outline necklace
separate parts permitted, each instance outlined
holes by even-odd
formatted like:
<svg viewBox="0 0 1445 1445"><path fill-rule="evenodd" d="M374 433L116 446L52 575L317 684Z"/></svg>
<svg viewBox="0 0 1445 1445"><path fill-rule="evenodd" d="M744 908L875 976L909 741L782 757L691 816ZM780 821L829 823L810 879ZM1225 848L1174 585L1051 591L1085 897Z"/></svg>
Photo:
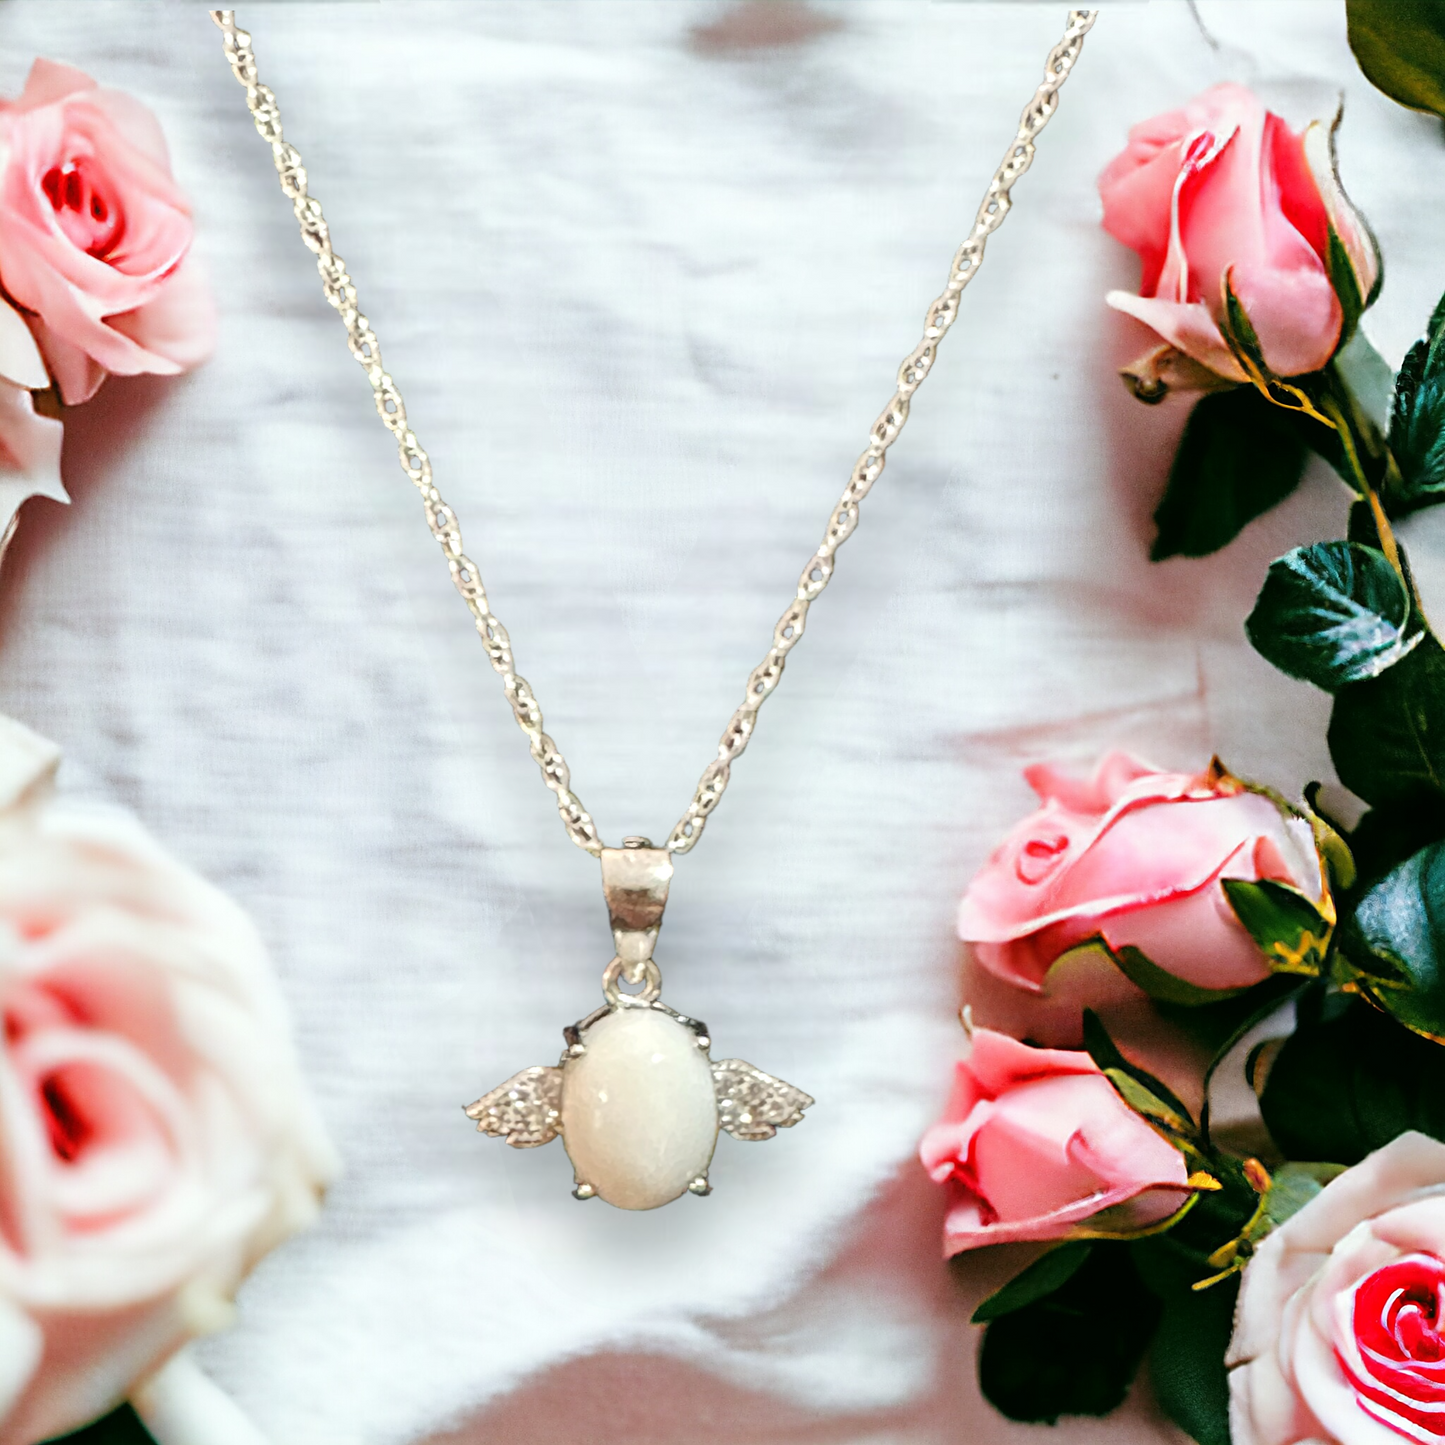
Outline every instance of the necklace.
<svg viewBox="0 0 1445 1445"><path fill-rule="evenodd" d="M480 1130L520 1148L542 1145L561 1134L575 1173L575 1198L599 1198L625 1209L653 1209L686 1193L710 1193L708 1174L720 1129L742 1140L764 1140L797 1123L814 1100L802 1091L740 1059L711 1060L708 1028L661 1003L661 972L653 955L674 869L673 856L691 851L729 783L731 766L750 741L759 709L781 680L787 656L803 634L809 608L831 580L836 552L857 527L860 505L884 469L886 455L908 418L912 396L933 368L939 344L957 317L960 296L981 265L987 239L1009 213L1011 187L1032 163L1035 138L1050 119L1097 11L1072 10L1063 37L1048 55L1044 76L984 197L971 232L955 254L945 289L928 309L923 339L898 367L896 391L874 424L818 549L803 568L793 600L777 622L768 654L755 669L688 806L661 848L638 836L608 848L571 786L569 767L543 725L542 711L528 683L516 672L510 637L490 608L478 568L464 553L459 521L434 484L429 458L408 425L403 397L383 365L379 346L308 182L300 154L284 137L275 95L260 83L250 35L236 26L234 10L212 10L233 73L244 88L256 129L271 149L282 189L293 205L304 243L315 253L325 295L346 326L349 349L369 377L379 418L397 440L401 467L422 495L426 517L542 774L572 842L598 858L616 953L602 977L603 1006L563 1031L566 1047L557 1066L527 1067L465 1109Z"/></svg>

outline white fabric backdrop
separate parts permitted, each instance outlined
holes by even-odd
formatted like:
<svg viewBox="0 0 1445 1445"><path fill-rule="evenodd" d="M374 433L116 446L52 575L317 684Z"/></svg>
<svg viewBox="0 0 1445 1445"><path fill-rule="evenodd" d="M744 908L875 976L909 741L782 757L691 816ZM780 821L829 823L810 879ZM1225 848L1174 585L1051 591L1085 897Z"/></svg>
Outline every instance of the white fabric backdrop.
<svg viewBox="0 0 1445 1445"><path fill-rule="evenodd" d="M1001 830L1028 804L1019 765L1126 743L1163 764L1199 765L1216 749L1237 769L1290 789L1326 772L1322 698L1275 675L1246 649L1239 629L1268 558L1298 541L1341 533L1344 495L1318 468L1296 497L1212 561L1146 564L1147 523L1184 411L1133 404L1111 372L1142 340L1101 303L1136 263L1098 230L1093 178L1134 122L1226 77L1254 83L1298 125L1347 94L1343 173L1383 240L1390 276L1369 330L1396 361L1445 283L1445 151L1438 125L1379 98L1352 67L1339 3L1117 3L1106 8L915 415L702 845L680 864L661 948L669 1002L710 1022L719 1046L797 1082L819 1098L804 1125L763 1148L722 1141L711 1196L638 1217L573 1202L563 1150L515 1152L473 1134L457 1107L520 1066L554 1058L561 1026L591 1009L610 948L594 862L568 844L401 475L200 4L9 0L0 6L0 82L13 94L35 53L72 62L152 103L168 130L225 313L219 355L187 380L114 383L68 422L65 465L75 505L32 502L0 587L0 707L65 745L70 783L118 799L252 911L269 939L297 1017L304 1060L348 1165L321 1228L273 1256L244 1292L240 1324L205 1348L205 1362L279 1442L944 1444L1028 1439L977 1401L967 1315L995 1260L959 1287L936 1262L940 1200L911 1161L915 1139L941 1100L959 1033L955 896ZM241 7L398 382L586 803L608 836L667 832L763 648L1063 23L1063 7L858 0L762 14L711 0L388 3ZM1071 1425L1071 1440L1151 1440L1164 1428L1138 1397L1122 1421Z"/></svg>

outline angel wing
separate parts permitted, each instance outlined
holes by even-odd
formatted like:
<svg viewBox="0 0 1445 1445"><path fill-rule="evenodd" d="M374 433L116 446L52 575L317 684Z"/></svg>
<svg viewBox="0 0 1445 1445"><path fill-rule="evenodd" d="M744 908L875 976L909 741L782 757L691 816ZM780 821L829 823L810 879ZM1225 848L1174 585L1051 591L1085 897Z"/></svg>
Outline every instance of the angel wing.
<svg viewBox="0 0 1445 1445"><path fill-rule="evenodd" d="M714 1061L711 1066L717 1095L720 1126L737 1138L744 1140L764 1140L774 1136L778 1128L792 1126L801 1120L804 1110L816 1101L804 1092L740 1059Z"/></svg>
<svg viewBox="0 0 1445 1445"><path fill-rule="evenodd" d="M540 1146L549 1142L560 1133L562 1070L554 1066L535 1066L523 1070L466 1108L464 1113L477 1122L478 1130L494 1137L504 1137L511 1146L520 1148Z"/></svg>

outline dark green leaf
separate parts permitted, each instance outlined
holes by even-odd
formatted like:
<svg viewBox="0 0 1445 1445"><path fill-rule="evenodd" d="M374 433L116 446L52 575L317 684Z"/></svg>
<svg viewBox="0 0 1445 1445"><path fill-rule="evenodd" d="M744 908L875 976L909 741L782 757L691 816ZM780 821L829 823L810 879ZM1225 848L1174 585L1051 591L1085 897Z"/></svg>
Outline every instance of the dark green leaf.
<svg viewBox="0 0 1445 1445"><path fill-rule="evenodd" d="M983 1394L1007 1419L1053 1423L1062 1415L1107 1415L1124 1400L1161 1313L1158 1298L1143 1284L1126 1245L1099 1245L1056 1291L988 1324L979 1358L979 1381Z"/></svg>
<svg viewBox="0 0 1445 1445"><path fill-rule="evenodd" d="M1203 1291L1171 1295L1166 1299L1149 1356L1149 1375L1156 1399L1167 1416L1201 1445L1230 1445L1228 1414L1229 1389L1224 1361L1233 1326L1233 1315L1239 1281L1232 1278Z"/></svg>
<svg viewBox="0 0 1445 1445"><path fill-rule="evenodd" d="M1386 496L1392 514L1403 514L1445 500L1445 297L1431 317L1426 334L1409 349L1395 382L1390 415L1389 442L1401 477L1387 489Z"/></svg>
<svg viewBox="0 0 1445 1445"><path fill-rule="evenodd" d="M1275 506L1294 490L1303 472L1307 452L1294 414L1269 402L1254 386L1244 386L1204 396L1191 412L1173 464L1167 488L1154 517L1158 532L1150 554L1155 562L1175 555L1203 556L1222 548L1255 518Z"/></svg>
<svg viewBox="0 0 1445 1445"><path fill-rule="evenodd" d="M1439 0L1347 0L1349 43L1365 75L1379 89L1404 106L1445 116L1445 5Z"/></svg>
<svg viewBox="0 0 1445 1445"><path fill-rule="evenodd" d="M1445 842L1427 846L1385 875L1361 897L1344 931L1344 949L1350 962L1365 974L1387 980L1387 986L1368 988L1374 1001L1409 1027L1436 1037L1445 1036Z"/></svg>
<svg viewBox="0 0 1445 1445"><path fill-rule="evenodd" d="M1265 1123L1282 1152L1291 1158L1352 1164L1412 1128L1445 1140L1445 1049L1414 1034L1363 1000L1332 993L1301 1003L1299 1028L1284 1044L1270 1071L1260 1102Z"/></svg>
<svg viewBox="0 0 1445 1445"><path fill-rule="evenodd" d="M1367 882L1381 877L1396 865L1431 843L1445 839L1445 804L1427 794L1422 797L1372 809L1363 816L1350 835L1350 846L1358 865L1361 879Z"/></svg>
<svg viewBox="0 0 1445 1445"><path fill-rule="evenodd" d="M1336 696L1328 737L1331 756L1341 782L1363 800L1375 806L1403 804L1422 806L1427 802L1445 804L1445 650L1429 633L1406 657L1377 677L1342 687Z"/></svg>
<svg viewBox="0 0 1445 1445"><path fill-rule="evenodd" d="M45 1445L56 1445L63 1440L66 1445L156 1445L153 1439L129 1404L125 1404L93 1424L64 1437L57 1437Z"/></svg>
<svg viewBox="0 0 1445 1445"><path fill-rule="evenodd" d="M1420 631L1409 631L1410 599L1403 580L1381 552L1355 542L1331 541L1295 549L1273 562L1244 630L1255 649L1281 671L1332 692L1349 683L1370 679L1391 667L1419 642Z"/></svg>
<svg viewBox="0 0 1445 1445"><path fill-rule="evenodd" d="M974 1312L971 1323L983 1324L1031 1304L1058 1289L1080 1269L1088 1258L1093 1246L1092 1241L1071 1241L1052 1249L983 1301Z"/></svg>
<svg viewBox="0 0 1445 1445"><path fill-rule="evenodd" d="M1314 976L1320 971L1333 927L1310 899L1298 890L1273 880L1222 879L1221 884L1235 914L1266 956L1272 971Z"/></svg>

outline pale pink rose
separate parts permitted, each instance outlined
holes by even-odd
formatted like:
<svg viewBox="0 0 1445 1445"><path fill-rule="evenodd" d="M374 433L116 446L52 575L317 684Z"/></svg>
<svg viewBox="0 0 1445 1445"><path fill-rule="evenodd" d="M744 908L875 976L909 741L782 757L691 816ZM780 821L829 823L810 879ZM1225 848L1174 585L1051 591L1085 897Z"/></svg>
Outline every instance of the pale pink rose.
<svg viewBox="0 0 1445 1445"><path fill-rule="evenodd" d="M32 315L32 325L65 402L81 402L93 393L107 374L177 373L204 360L214 345L215 315L210 293L188 258L193 234L189 203L173 179L164 138L152 112L131 97L102 87L78 70L42 59L35 61L19 100L0 103L0 281L11 298Z"/></svg>
<svg viewBox="0 0 1445 1445"><path fill-rule="evenodd" d="M1184 1157L1124 1102L1086 1052L1029 1047L1002 1033L974 1028L969 1056L957 1064L953 1090L941 1120L927 1131L920 1147L920 1159L934 1182L951 1185L952 1201L945 1223L944 1257L993 1243L1064 1239L1107 1210L1107 1228L1116 1232L1146 1227L1175 1213L1189 1195Z"/></svg>
<svg viewBox="0 0 1445 1445"><path fill-rule="evenodd" d="M1298 1445L1304 1442L1337 1442L1341 1445L1398 1445L1402 1437L1432 1444L1445 1438L1445 1145L1411 1131L1343 1173L1265 1240L1246 1267L1228 1354L1231 1433L1234 1445Z"/></svg>
<svg viewBox="0 0 1445 1445"><path fill-rule="evenodd" d="M1380 272L1373 237L1340 188L1334 165L1330 126L1319 121L1297 134L1245 87L1228 82L1211 88L1180 109L1133 126L1127 145L1098 178L1106 230L1140 255L1142 270L1138 296L1118 290L1107 295L1108 304L1143 321L1166 341L1213 372L1240 382L1247 379L1219 330L1226 273L1258 336L1266 363L1281 376L1318 371L1330 360L1341 338L1342 311L1326 266L1331 225L1345 250L1362 300L1368 300Z"/></svg>
<svg viewBox="0 0 1445 1445"><path fill-rule="evenodd" d="M1041 993L1048 970L1063 953L1096 936L1116 950L1132 945L1169 973L1199 987L1217 990L1250 986L1269 975L1265 957L1239 922L1220 884L1222 879L1278 880L1317 898L1322 894L1321 876L1308 825L1302 818L1285 817L1268 798L1246 790L1235 779L1156 771L1121 752L1106 756L1089 782L1044 764L1024 771L1042 806L1013 830L970 884L960 905L957 930L985 969L1022 988Z"/></svg>
<svg viewBox="0 0 1445 1445"><path fill-rule="evenodd" d="M263 1254L313 1217L333 1159L297 1070L281 999L257 933L234 903L167 856L128 816L54 801L48 793L56 749L8 720L0 719L0 1259L0 1445L22 1445L74 1429L117 1403L192 1337L227 1324L237 1285Z"/></svg>
<svg viewBox="0 0 1445 1445"><path fill-rule="evenodd" d="M56 419L36 414L31 390L48 387L48 376L35 339L20 313L0 299L0 539L20 504L32 495L43 495L61 502L70 501L59 475L63 425ZM0 559L4 553L4 540L0 540Z"/></svg>

